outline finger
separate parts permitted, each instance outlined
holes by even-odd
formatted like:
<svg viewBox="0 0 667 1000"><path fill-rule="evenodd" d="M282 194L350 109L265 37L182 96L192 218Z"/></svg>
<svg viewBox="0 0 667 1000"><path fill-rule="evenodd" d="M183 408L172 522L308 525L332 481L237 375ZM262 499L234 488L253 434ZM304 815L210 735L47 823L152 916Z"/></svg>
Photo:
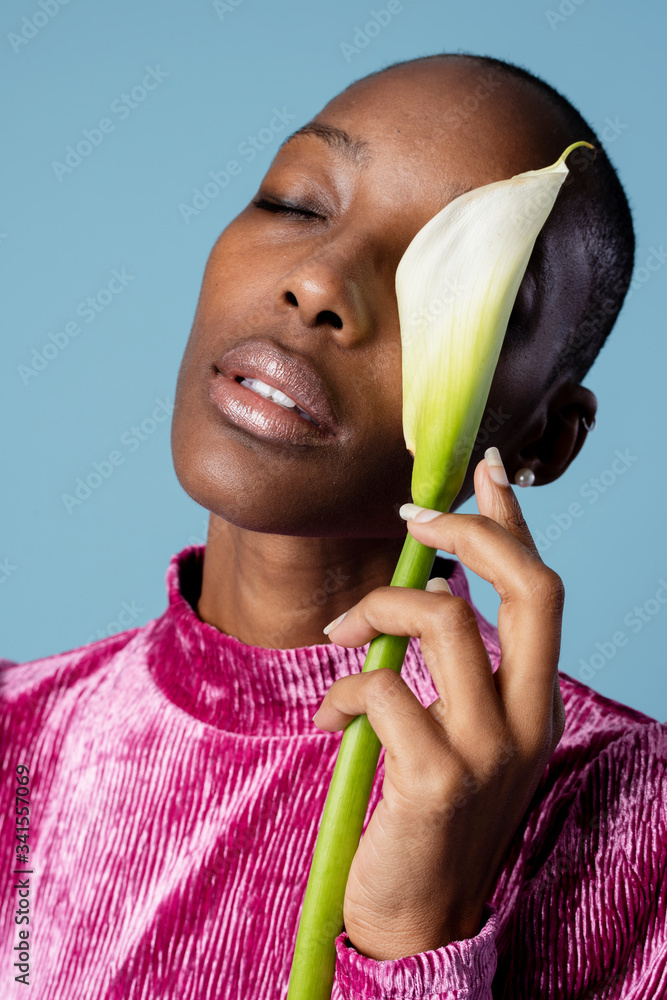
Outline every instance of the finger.
<svg viewBox="0 0 667 1000"><path fill-rule="evenodd" d="M390 586L376 588L350 609L329 634L334 643L344 646L361 646L379 634L411 636L419 638L422 652L439 697L450 707L449 724L463 734L473 726L480 731L495 728L502 716L502 707L493 677L492 669L472 608L463 598L452 596L448 589L438 591L446 581L431 582L428 590Z"/></svg>
<svg viewBox="0 0 667 1000"><path fill-rule="evenodd" d="M485 515L439 514L427 521L408 520L408 530L417 540L430 547L457 555L465 565L492 584L501 598L498 620L498 627L502 656L501 665L495 675L495 681L508 714L517 720L528 741L534 741L553 716L553 683L558 664L563 597L563 587L559 577L517 538L493 519Z"/></svg>
<svg viewBox="0 0 667 1000"><path fill-rule="evenodd" d="M342 677L332 684L313 719L314 724L321 730L333 732L343 729L357 716L364 714L386 751L407 774L419 773L419 769L441 758L445 744L442 731L428 711L424 708L399 674L387 667Z"/></svg>
<svg viewBox="0 0 667 1000"><path fill-rule="evenodd" d="M487 448L484 459L477 466L474 477L475 493L479 512L495 520L528 548L536 556L540 558L537 548L524 518L518 499L510 484L498 448Z"/></svg>

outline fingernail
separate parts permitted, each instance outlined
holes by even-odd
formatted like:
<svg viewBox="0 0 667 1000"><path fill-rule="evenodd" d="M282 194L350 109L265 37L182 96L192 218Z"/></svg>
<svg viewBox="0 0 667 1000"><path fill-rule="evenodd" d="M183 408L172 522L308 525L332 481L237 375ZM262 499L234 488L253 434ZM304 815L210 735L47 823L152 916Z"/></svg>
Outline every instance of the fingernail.
<svg viewBox="0 0 667 1000"><path fill-rule="evenodd" d="M347 611L341 615L328 624L322 631L327 635L340 624L347 614Z"/></svg>
<svg viewBox="0 0 667 1000"><path fill-rule="evenodd" d="M430 578L426 585L425 590L429 591L444 592L451 594L451 590L447 581L444 577Z"/></svg>
<svg viewBox="0 0 667 1000"><path fill-rule="evenodd" d="M489 447L485 453L485 458L490 476L495 483L501 486L508 486L509 482L502 459L500 455L499 450L495 447Z"/></svg>
<svg viewBox="0 0 667 1000"><path fill-rule="evenodd" d="M399 516L405 520L414 520L420 523L429 521L441 515L442 512L429 509L411 503L407 503L402 505L399 511Z"/></svg>

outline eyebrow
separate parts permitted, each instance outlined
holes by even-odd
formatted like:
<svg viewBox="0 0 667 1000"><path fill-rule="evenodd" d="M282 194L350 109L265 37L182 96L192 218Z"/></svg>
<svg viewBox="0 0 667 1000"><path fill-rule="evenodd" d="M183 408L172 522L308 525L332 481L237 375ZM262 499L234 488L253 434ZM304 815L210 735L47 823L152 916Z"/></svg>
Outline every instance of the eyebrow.
<svg viewBox="0 0 667 1000"><path fill-rule="evenodd" d="M310 122L301 127L286 138L279 148L282 149L296 137L307 135L312 135L323 141L331 148L337 152L341 153L348 159L356 163L362 164L369 160L368 143L359 137L351 135L341 128L323 123L315 122Z"/></svg>

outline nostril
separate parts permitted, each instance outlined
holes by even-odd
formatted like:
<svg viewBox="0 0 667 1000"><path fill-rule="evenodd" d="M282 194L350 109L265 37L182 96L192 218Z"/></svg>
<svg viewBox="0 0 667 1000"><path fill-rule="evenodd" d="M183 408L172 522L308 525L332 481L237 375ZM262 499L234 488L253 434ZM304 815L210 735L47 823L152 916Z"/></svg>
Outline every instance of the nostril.
<svg viewBox="0 0 667 1000"><path fill-rule="evenodd" d="M295 295L290 291L286 291L286 298L289 303L293 305L298 305L298 302Z"/></svg>
<svg viewBox="0 0 667 1000"><path fill-rule="evenodd" d="M343 325L341 318L335 313L331 311L325 310L319 314L319 320L332 326L336 329L341 329Z"/></svg>

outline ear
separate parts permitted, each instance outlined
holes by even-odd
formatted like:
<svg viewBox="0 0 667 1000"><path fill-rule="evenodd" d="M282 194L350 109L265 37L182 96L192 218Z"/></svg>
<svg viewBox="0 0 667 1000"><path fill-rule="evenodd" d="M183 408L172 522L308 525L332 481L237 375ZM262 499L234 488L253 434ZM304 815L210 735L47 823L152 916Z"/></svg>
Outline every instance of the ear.
<svg viewBox="0 0 667 1000"><path fill-rule="evenodd" d="M593 392L569 379L558 384L546 401L538 422L531 425L526 442L518 451L518 468L525 467L532 469L535 475L535 485L543 485L553 482L563 474L580 451L588 433L584 421L591 429L597 410L597 401Z"/></svg>

